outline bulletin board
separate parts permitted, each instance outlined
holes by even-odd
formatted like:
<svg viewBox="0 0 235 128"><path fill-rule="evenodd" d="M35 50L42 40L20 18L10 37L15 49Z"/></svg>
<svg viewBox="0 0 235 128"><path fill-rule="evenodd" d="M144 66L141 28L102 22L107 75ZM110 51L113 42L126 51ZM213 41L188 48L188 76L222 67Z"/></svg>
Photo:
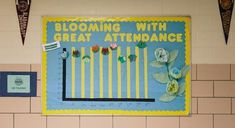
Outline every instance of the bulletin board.
<svg viewBox="0 0 235 128"><path fill-rule="evenodd" d="M42 106L44 115L65 114L96 114L129 115L188 115L190 110L190 21L190 17L91 17L43 17L42 62Z"/></svg>

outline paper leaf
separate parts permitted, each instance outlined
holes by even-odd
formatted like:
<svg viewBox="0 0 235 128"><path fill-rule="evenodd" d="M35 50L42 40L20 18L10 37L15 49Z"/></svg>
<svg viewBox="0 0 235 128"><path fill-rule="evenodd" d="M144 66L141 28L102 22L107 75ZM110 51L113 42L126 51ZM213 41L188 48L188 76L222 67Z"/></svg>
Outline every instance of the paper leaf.
<svg viewBox="0 0 235 128"><path fill-rule="evenodd" d="M175 62L175 60L169 63L168 62L168 67L170 70L173 66Z"/></svg>
<svg viewBox="0 0 235 128"><path fill-rule="evenodd" d="M176 97L176 95L170 95L166 93L162 95L159 99L160 101L165 102L169 102L175 99Z"/></svg>
<svg viewBox="0 0 235 128"><path fill-rule="evenodd" d="M163 66L164 65L160 63L155 60L153 61L149 64L153 67L155 67L159 68Z"/></svg>
<svg viewBox="0 0 235 128"><path fill-rule="evenodd" d="M174 50L170 52L168 63L172 62L173 61L177 58L178 54L178 50Z"/></svg>
<svg viewBox="0 0 235 128"><path fill-rule="evenodd" d="M166 72L164 73L157 73L152 76L156 79L154 80L156 80L161 83L167 83L169 80L168 73Z"/></svg>
<svg viewBox="0 0 235 128"><path fill-rule="evenodd" d="M182 77L186 76L186 75L188 72L190 68L190 67L186 65L181 69Z"/></svg>
<svg viewBox="0 0 235 128"><path fill-rule="evenodd" d="M179 88L178 95L182 96L185 91L185 82L184 82L180 84Z"/></svg>

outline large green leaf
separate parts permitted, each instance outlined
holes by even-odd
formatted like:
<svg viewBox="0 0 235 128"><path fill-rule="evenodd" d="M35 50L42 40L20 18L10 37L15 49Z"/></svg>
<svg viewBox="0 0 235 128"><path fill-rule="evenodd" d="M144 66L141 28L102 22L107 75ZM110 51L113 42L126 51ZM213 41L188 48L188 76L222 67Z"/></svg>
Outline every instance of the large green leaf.
<svg viewBox="0 0 235 128"><path fill-rule="evenodd" d="M164 73L159 73L153 74L153 76L155 79L156 80L161 83L165 83L164 84L168 82L169 81L168 72L162 72Z"/></svg>
<svg viewBox="0 0 235 128"><path fill-rule="evenodd" d="M169 102L175 99L176 97L176 95L170 95L166 93L162 95L159 99L160 101L165 102Z"/></svg>
<svg viewBox="0 0 235 128"><path fill-rule="evenodd" d="M151 66L159 68L163 66L165 64L161 63L160 63L155 60L150 63Z"/></svg>
<svg viewBox="0 0 235 128"><path fill-rule="evenodd" d="M181 83L180 84L178 94L179 95L181 96L181 94L182 96L185 91L185 82Z"/></svg>
<svg viewBox="0 0 235 128"><path fill-rule="evenodd" d="M181 69L182 77L186 76L186 75L190 69L190 67L186 65Z"/></svg>
<svg viewBox="0 0 235 128"><path fill-rule="evenodd" d="M174 50L170 52L169 57L168 63L172 62L173 61L177 58L178 54L178 50Z"/></svg>
<svg viewBox="0 0 235 128"><path fill-rule="evenodd" d="M171 61L173 62L168 63L168 68L171 69L174 65L175 61Z"/></svg>

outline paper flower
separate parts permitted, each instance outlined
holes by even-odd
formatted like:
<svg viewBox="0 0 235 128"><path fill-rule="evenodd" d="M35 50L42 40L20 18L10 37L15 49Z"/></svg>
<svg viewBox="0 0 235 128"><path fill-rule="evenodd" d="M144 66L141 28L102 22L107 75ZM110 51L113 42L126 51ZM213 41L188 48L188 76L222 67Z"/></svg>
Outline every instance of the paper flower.
<svg viewBox="0 0 235 128"><path fill-rule="evenodd" d="M154 53L155 55L156 61L162 63L163 63L167 62L169 58L169 54L168 51L162 48L157 48Z"/></svg>
<svg viewBox="0 0 235 128"><path fill-rule="evenodd" d="M133 54L129 55L128 57L131 63L132 62L136 61L136 58L137 56Z"/></svg>
<svg viewBox="0 0 235 128"><path fill-rule="evenodd" d="M102 51L101 51L103 55L108 55L109 53L109 49L107 48L102 48Z"/></svg>
<svg viewBox="0 0 235 128"><path fill-rule="evenodd" d="M116 43L111 43L110 46L111 50L116 50L118 46Z"/></svg>
<svg viewBox="0 0 235 128"><path fill-rule="evenodd" d="M147 44L144 42L140 41L137 45L138 48L143 48L147 47Z"/></svg>
<svg viewBox="0 0 235 128"><path fill-rule="evenodd" d="M171 80L173 81L169 81L167 84L166 91L167 94L172 95L176 95L177 94L179 90L179 86L177 81L175 80Z"/></svg>
<svg viewBox="0 0 235 128"><path fill-rule="evenodd" d="M169 72L170 76L174 77L173 78L177 79L181 78L182 75L181 71L177 68L175 67L169 70L171 71Z"/></svg>
<svg viewBox="0 0 235 128"><path fill-rule="evenodd" d="M67 59L69 55L70 54L66 51L63 51L61 54L61 58L63 59Z"/></svg>
<svg viewBox="0 0 235 128"><path fill-rule="evenodd" d="M124 56L120 56L119 55L118 60L122 63L126 62L126 57Z"/></svg>
<svg viewBox="0 0 235 128"><path fill-rule="evenodd" d="M79 57L80 57L80 52L77 50L73 50L72 55L72 56L76 58Z"/></svg>
<svg viewBox="0 0 235 128"><path fill-rule="evenodd" d="M86 63L90 62L90 56L86 55L82 57L83 61Z"/></svg>
<svg viewBox="0 0 235 128"><path fill-rule="evenodd" d="M99 45L96 45L92 46L92 51L95 53L99 51Z"/></svg>

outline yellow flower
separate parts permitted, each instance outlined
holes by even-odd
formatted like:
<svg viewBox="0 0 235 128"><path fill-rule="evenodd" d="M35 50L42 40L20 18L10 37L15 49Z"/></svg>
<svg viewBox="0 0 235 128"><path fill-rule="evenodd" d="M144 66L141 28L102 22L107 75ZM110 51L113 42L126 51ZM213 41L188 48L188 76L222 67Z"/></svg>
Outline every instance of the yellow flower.
<svg viewBox="0 0 235 128"><path fill-rule="evenodd" d="M166 92L170 95L176 95L177 94L179 90L179 86L177 81L176 80L172 80L167 83Z"/></svg>

